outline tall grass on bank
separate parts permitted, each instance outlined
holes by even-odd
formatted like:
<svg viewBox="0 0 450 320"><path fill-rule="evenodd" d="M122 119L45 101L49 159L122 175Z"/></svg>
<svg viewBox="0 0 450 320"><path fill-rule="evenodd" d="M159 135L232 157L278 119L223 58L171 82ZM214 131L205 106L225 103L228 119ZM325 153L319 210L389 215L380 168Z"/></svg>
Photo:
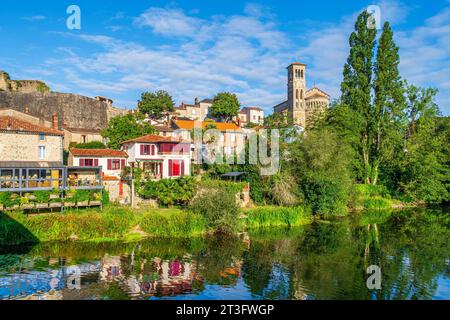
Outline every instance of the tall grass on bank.
<svg viewBox="0 0 450 320"><path fill-rule="evenodd" d="M31 215L26 215L20 212L0 213L0 246L5 246L40 242L73 240L86 241L103 241L130 240L146 236L157 237L190 237L206 233L206 224L204 218L200 215L178 209L151 209L136 212L129 209L111 206L102 210L92 210L68 211L64 213ZM145 233L135 232L136 227Z"/></svg>
<svg viewBox="0 0 450 320"><path fill-rule="evenodd" d="M141 230L153 236L182 237L187 237L200 235L206 233L206 225L205 220L201 215L181 210L175 210L177 209L164 212L149 212L144 214L141 219L140 224Z"/></svg>
<svg viewBox="0 0 450 320"><path fill-rule="evenodd" d="M387 209L392 207L393 201L390 195L385 187L378 185L357 184L352 187L350 200L349 204L351 208L358 209Z"/></svg>
<svg viewBox="0 0 450 320"><path fill-rule="evenodd" d="M0 215L0 245L13 245L23 243L54 241L73 239L86 241L97 240L114 240L121 239L137 222L136 215L126 209L114 207L110 207L102 211L97 210L77 211L71 211L61 214L26 215L19 212L14 212Z"/></svg>
<svg viewBox="0 0 450 320"><path fill-rule="evenodd" d="M312 217L310 210L303 207L260 207L247 212L247 224L249 228L281 227L291 227L300 226L308 223L311 221Z"/></svg>

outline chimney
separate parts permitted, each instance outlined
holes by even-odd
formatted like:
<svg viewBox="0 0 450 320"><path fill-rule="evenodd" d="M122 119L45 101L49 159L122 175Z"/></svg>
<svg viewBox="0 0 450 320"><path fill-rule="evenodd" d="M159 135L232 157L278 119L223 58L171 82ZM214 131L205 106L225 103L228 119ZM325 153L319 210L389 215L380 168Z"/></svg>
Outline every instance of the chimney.
<svg viewBox="0 0 450 320"><path fill-rule="evenodd" d="M194 101L195 106L198 106L199 104L198 97L195 97L195 103Z"/></svg>
<svg viewBox="0 0 450 320"><path fill-rule="evenodd" d="M53 112L52 119L52 128L58 130L59 128L58 118L58 114L55 112L54 114Z"/></svg>

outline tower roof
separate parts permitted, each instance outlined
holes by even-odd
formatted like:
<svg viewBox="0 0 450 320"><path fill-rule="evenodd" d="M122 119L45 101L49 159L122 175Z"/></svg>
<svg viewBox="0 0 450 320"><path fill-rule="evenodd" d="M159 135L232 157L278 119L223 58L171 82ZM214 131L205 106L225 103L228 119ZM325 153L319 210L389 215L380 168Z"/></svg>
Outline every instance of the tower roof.
<svg viewBox="0 0 450 320"><path fill-rule="evenodd" d="M288 68L295 65L302 66L308 66L304 63L298 62L294 62L290 64L287 68Z"/></svg>

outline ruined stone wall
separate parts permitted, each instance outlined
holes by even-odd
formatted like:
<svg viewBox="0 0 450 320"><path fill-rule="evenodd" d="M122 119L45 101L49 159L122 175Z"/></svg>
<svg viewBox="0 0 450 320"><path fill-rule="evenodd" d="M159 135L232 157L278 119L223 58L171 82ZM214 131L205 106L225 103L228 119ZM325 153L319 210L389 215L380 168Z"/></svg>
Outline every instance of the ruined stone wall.
<svg viewBox="0 0 450 320"><path fill-rule="evenodd" d="M102 129L107 127L108 121L108 107L106 103L94 99L79 95L63 93L50 92L40 93L41 92L25 93L0 91L0 109L12 109L23 113L27 110L30 115L52 122L52 114L56 112L59 118L59 127L61 128L63 124L68 127L74 128L91 129Z"/></svg>

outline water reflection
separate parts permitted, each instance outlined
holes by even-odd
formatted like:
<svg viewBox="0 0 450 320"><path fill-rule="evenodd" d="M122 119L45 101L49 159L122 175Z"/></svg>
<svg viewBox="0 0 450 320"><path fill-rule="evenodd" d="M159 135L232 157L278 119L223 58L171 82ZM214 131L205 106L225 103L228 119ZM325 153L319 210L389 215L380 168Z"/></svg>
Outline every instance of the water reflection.
<svg viewBox="0 0 450 320"><path fill-rule="evenodd" d="M372 212L349 219L342 219L330 222L317 222L304 228L250 232L249 237L221 239L214 238L190 239L153 239L138 243L44 243L30 248L12 249L7 253L0 255L0 299L7 299L361 299L450 299L449 270L449 219L446 213L422 210L395 212ZM378 265L382 272L381 290L369 290L366 285L367 276L366 271L369 265Z"/></svg>

